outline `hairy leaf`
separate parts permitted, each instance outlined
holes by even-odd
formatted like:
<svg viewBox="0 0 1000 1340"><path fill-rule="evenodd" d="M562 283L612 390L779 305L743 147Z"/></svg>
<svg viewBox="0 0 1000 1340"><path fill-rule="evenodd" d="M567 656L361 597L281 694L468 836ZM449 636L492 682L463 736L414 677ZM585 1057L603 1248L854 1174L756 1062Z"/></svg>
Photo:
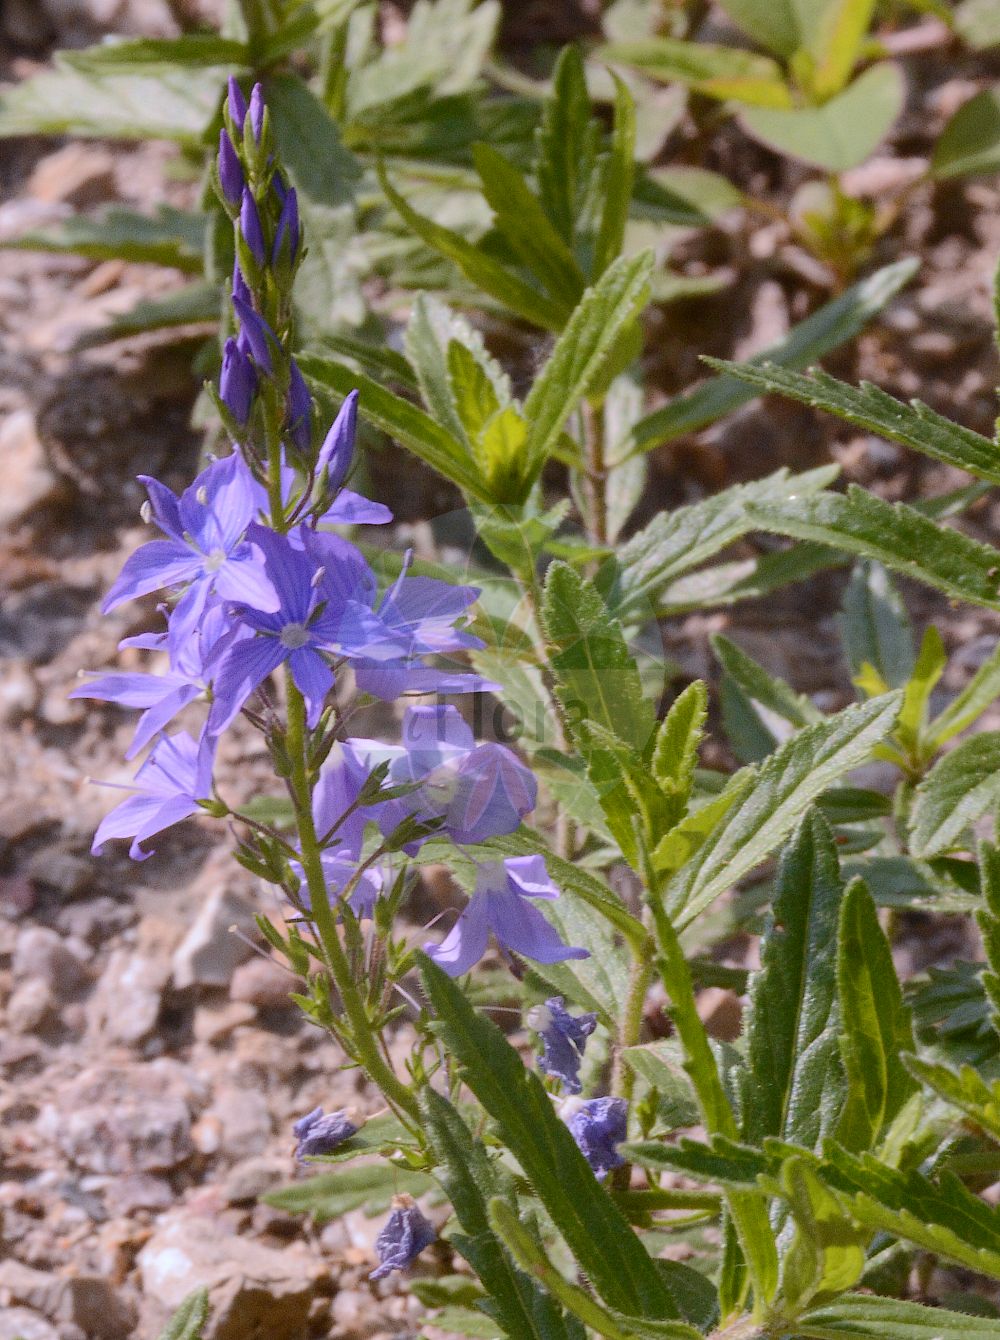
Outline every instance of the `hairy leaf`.
<svg viewBox="0 0 1000 1340"><path fill-rule="evenodd" d="M844 595L838 622L851 675L857 678L865 664L874 667L887 687L894 688L906 682L912 672L915 659L911 626L904 606L886 570L881 564L862 561L856 565Z"/></svg>
<svg viewBox="0 0 1000 1340"><path fill-rule="evenodd" d="M376 1213L387 1206L395 1194L406 1193L418 1196L433 1188L433 1180L427 1174L396 1166L385 1161L317 1175L269 1193L264 1198L268 1204L291 1213L310 1214L320 1223L338 1218L354 1209L364 1208L367 1213Z"/></svg>
<svg viewBox="0 0 1000 1340"><path fill-rule="evenodd" d="M966 829L1000 801L1000 732L984 732L963 742L938 762L917 787L911 816L912 826L910 845L914 855L925 858L938 855L960 844Z"/></svg>
<svg viewBox="0 0 1000 1340"><path fill-rule="evenodd" d="M938 747L963 731L982 715L1000 696L1000 642L979 668L966 686L930 724L927 731L928 738Z"/></svg>
<svg viewBox="0 0 1000 1340"><path fill-rule="evenodd" d="M161 205L154 216L147 216L114 207L98 218L72 217L49 229L27 231L12 239L0 241L1 248L78 254L98 260L117 259L168 266L193 274L200 274L204 268L203 249L207 221L204 215L187 212Z"/></svg>
<svg viewBox="0 0 1000 1340"><path fill-rule="evenodd" d="M159 1340L200 1340L209 1314L209 1301L208 1290L201 1288L187 1296L173 1315L160 1335Z"/></svg>
<svg viewBox="0 0 1000 1340"><path fill-rule="evenodd" d="M811 1311L795 1320L796 1333L811 1340L839 1340L843 1337L855 1337L862 1340L920 1340L997 1340L1000 1336L1000 1321L870 1294L848 1294Z"/></svg>

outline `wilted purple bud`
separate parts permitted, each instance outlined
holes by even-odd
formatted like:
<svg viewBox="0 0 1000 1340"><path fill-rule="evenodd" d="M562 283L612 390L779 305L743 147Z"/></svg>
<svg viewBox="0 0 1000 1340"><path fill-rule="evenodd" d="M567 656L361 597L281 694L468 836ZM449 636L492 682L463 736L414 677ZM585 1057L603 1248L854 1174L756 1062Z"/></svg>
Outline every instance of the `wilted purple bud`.
<svg viewBox="0 0 1000 1340"><path fill-rule="evenodd" d="M355 389L346 398L323 442L317 460L317 474L327 471L328 487L332 493L340 488L349 470L353 456L355 441L359 392Z"/></svg>
<svg viewBox="0 0 1000 1340"><path fill-rule="evenodd" d="M264 238L260 219L255 200L249 189L243 188L239 225L241 233L252 255L259 265L264 266L266 257Z"/></svg>
<svg viewBox="0 0 1000 1340"><path fill-rule="evenodd" d="M597 1018L596 1013L585 1013L574 1017L565 1009L562 996L549 999L529 1013L528 1022L540 1035L544 1049L538 1067L546 1074L560 1080L568 1093L577 1094L581 1089L579 1071L587 1039L596 1030Z"/></svg>
<svg viewBox="0 0 1000 1340"><path fill-rule="evenodd" d="M368 1277L374 1281L388 1276L391 1272L408 1268L420 1253L435 1241L437 1234L432 1224L422 1213L410 1195L395 1196L392 1203L392 1213L376 1239L376 1248L381 1263Z"/></svg>
<svg viewBox="0 0 1000 1340"><path fill-rule="evenodd" d="M234 296L233 305L240 322L240 330L238 340L241 349L251 353L257 366L266 374L270 374L273 368L270 341L277 341L268 323L250 304Z"/></svg>
<svg viewBox="0 0 1000 1340"><path fill-rule="evenodd" d="M308 452L311 440L311 395L294 358L290 360L289 375L289 385L286 408L287 415L286 431L293 445L302 453Z"/></svg>
<svg viewBox="0 0 1000 1340"><path fill-rule="evenodd" d="M228 132L222 128L220 135L217 164L220 183L226 201L233 206L240 206L245 183L241 164Z"/></svg>
<svg viewBox="0 0 1000 1340"><path fill-rule="evenodd" d="M257 81L252 88L249 106L249 112L251 129L255 142L259 144L261 138L265 108L264 96L261 84Z"/></svg>
<svg viewBox="0 0 1000 1340"><path fill-rule="evenodd" d="M336 1148L355 1135L358 1129L343 1110L325 1115L322 1107L318 1107L293 1124L292 1130L297 1142L294 1158L302 1163L306 1158L333 1153Z"/></svg>
<svg viewBox="0 0 1000 1340"><path fill-rule="evenodd" d="M230 76L228 82L228 106L231 119L235 127L242 131L247 111L247 106L245 98L238 82L234 76Z"/></svg>
<svg viewBox="0 0 1000 1340"><path fill-rule="evenodd" d="M293 262L298 250L300 229L296 190L290 188L284 196L276 229L272 252L272 264L276 265L286 236L288 240L289 257Z"/></svg>
<svg viewBox="0 0 1000 1340"><path fill-rule="evenodd" d="M223 352L219 391L220 397L238 424L245 425L248 421L256 388L256 375L252 364L235 339L231 337L225 341Z"/></svg>
<svg viewBox="0 0 1000 1340"><path fill-rule="evenodd" d="M599 1180L603 1179L608 1172L624 1164L625 1160L618 1152L616 1146L627 1138L627 1102L624 1098L604 1097L583 1102L568 1120L568 1126L578 1146Z"/></svg>

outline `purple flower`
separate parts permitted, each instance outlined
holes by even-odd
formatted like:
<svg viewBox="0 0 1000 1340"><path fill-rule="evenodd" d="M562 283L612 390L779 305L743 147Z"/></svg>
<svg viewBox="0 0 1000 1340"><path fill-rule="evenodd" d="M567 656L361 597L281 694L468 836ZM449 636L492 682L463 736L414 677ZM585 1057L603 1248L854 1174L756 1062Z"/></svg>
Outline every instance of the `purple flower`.
<svg viewBox="0 0 1000 1340"><path fill-rule="evenodd" d="M264 266L266 258L265 244L260 218L254 198L249 189L245 187L243 191L240 212L240 232L258 265Z"/></svg>
<svg viewBox="0 0 1000 1340"><path fill-rule="evenodd" d="M272 264L277 265L283 246L287 244L289 260L294 262L299 248L300 229L296 189L290 187L283 197L272 249Z"/></svg>
<svg viewBox="0 0 1000 1340"><path fill-rule="evenodd" d="M323 442L317 457L316 473L319 478L326 471L327 487L331 493L336 492L344 481L352 462L355 444L359 392L355 389L345 399Z"/></svg>
<svg viewBox="0 0 1000 1340"><path fill-rule="evenodd" d="M296 1161L302 1163L308 1158L329 1154L357 1133L358 1129L343 1109L326 1115L322 1107L317 1107L293 1124L292 1130L297 1142L295 1153Z"/></svg>
<svg viewBox="0 0 1000 1340"><path fill-rule="evenodd" d="M241 164L228 132L223 127L220 131L219 146L217 164L219 179L224 197L229 204L235 207L240 206L245 183Z"/></svg>
<svg viewBox="0 0 1000 1340"><path fill-rule="evenodd" d="M597 1018L596 1013L585 1013L574 1017L565 1009L563 997L553 997L529 1013L528 1022L540 1035L544 1049L538 1065L544 1073L561 1081L568 1093L577 1094L581 1089L579 1071L587 1039L596 1030Z"/></svg>
<svg viewBox="0 0 1000 1340"><path fill-rule="evenodd" d="M209 742L196 742L186 731L162 738L140 768L131 787L133 793L106 816L99 826L93 842L92 852L98 855L107 839L131 837L130 856L136 860L144 860L152 852L143 849L142 844L165 829L199 812L199 801L210 798L213 753Z"/></svg>
<svg viewBox="0 0 1000 1340"><path fill-rule="evenodd" d="M265 374L271 374L273 367L271 351L271 342L278 343L274 333L265 319L248 303L238 296L234 295L232 300L234 309L240 321L240 329L238 343L243 352L251 353L256 364Z"/></svg>
<svg viewBox="0 0 1000 1340"><path fill-rule="evenodd" d="M230 76L228 82L228 105L230 116L236 128L242 131L247 113L247 106L245 98L238 82L234 76Z"/></svg>
<svg viewBox="0 0 1000 1340"><path fill-rule="evenodd" d="M623 1165L626 1161L617 1150L617 1146L627 1138L627 1102L624 1098L605 1097L582 1102L568 1120L567 1124L578 1146L599 1180L603 1179L609 1171Z"/></svg>
<svg viewBox="0 0 1000 1340"><path fill-rule="evenodd" d="M291 358L289 368L289 386L286 404L286 417L285 430L294 447L303 455L308 452L311 441L311 421L312 399L307 385L294 358Z"/></svg>
<svg viewBox="0 0 1000 1340"><path fill-rule="evenodd" d="M242 427L248 422L256 389L256 374L252 363L235 338L229 337L225 342L223 351L219 390L220 397L237 423Z"/></svg>
<svg viewBox="0 0 1000 1340"><path fill-rule="evenodd" d="M252 88L249 106L249 112L251 129L255 142L259 144L261 139L265 109L265 103L261 84L257 81Z"/></svg>
<svg viewBox="0 0 1000 1340"><path fill-rule="evenodd" d="M421 1252L436 1240L437 1234L432 1224L421 1212L411 1197L407 1195L400 1195L393 1198L390 1217L376 1239L376 1249L381 1264L369 1274L369 1279L375 1281L384 1278L394 1271L401 1271L409 1267Z"/></svg>
<svg viewBox="0 0 1000 1340"><path fill-rule="evenodd" d="M278 595L278 608L258 609L250 605L237 607L237 614L258 636L235 642L222 660L213 687L215 698L208 725L214 735L226 728L252 693L280 665L288 660L294 681L307 701L309 727L315 726L335 678L326 654L349 655L354 648L373 651L386 633L364 602L353 597L359 580L375 579L359 552L338 537L303 531L292 539L254 524L247 533L264 554L267 572Z"/></svg>
<svg viewBox="0 0 1000 1340"><path fill-rule="evenodd" d="M234 262L231 290L231 295L233 299L239 298L249 306L252 306L252 293L244 278L239 266L238 262Z"/></svg>
<svg viewBox="0 0 1000 1340"><path fill-rule="evenodd" d="M316 524L323 523L349 525L378 525L387 524L393 520L393 513L385 505L370 500L351 490L342 487L328 509L316 518Z"/></svg>
<svg viewBox="0 0 1000 1340"><path fill-rule="evenodd" d="M171 632L176 641L183 641L195 629L212 592L225 600L246 602L266 611L279 608L279 597L264 568L260 551L244 537L257 508L255 481L237 452L206 468L179 498L152 477L139 476L146 487L155 521L169 538L148 542L131 555L101 607L106 613L123 602L159 589L188 585L171 618Z"/></svg>
<svg viewBox="0 0 1000 1340"><path fill-rule="evenodd" d="M527 899L532 898L555 899L560 895L549 877L542 857L536 855L480 864L477 869L475 892L451 932L440 946L429 944L424 946L425 951L449 976L458 977L469 971L485 954L491 930L500 946L544 964L590 957L585 949L567 946L552 925Z"/></svg>

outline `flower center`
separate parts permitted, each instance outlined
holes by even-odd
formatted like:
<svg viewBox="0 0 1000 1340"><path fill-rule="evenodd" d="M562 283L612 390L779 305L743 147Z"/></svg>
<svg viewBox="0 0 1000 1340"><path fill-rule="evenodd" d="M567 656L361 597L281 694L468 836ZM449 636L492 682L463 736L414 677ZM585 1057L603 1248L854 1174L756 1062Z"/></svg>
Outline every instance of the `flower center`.
<svg viewBox="0 0 1000 1340"><path fill-rule="evenodd" d="M224 549L217 547L205 558L203 566L206 573L213 574L219 571L227 559L227 555Z"/></svg>
<svg viewBox="0 0 1000 1340"><path fill-rule="evenodd" d="M283 626L280 635L280 641L287 648L291 650L299 649L307 644L311 638L305 624L292 622Z"/></svg>

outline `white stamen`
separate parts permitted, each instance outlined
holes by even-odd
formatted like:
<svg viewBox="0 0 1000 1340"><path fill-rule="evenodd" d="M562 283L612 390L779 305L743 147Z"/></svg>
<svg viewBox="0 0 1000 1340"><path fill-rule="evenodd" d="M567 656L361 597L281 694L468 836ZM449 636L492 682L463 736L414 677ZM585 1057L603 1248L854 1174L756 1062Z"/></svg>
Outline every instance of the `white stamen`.
<svg viewBox="0 0 1000 1340"><path fill-rule="evenodd" d="M204 485L199 487L196 493L196 501L202 506L208 506L208 496L206 487Z"/></svg>
<svg viewBox="0 0 1000 1340"><path fill-rule="evenodd" d="M140 508L140 517L144 523L149 524L152 519L152 509L150 501L147 499L142 504Z"/></svg>
<svg viewBox="0 0 1000 1340"><path fill-rule="evenodd" d="M315 589L321 582L324 579L326 570L322 565L316 571L311 579L311 587Z"/></svg>

